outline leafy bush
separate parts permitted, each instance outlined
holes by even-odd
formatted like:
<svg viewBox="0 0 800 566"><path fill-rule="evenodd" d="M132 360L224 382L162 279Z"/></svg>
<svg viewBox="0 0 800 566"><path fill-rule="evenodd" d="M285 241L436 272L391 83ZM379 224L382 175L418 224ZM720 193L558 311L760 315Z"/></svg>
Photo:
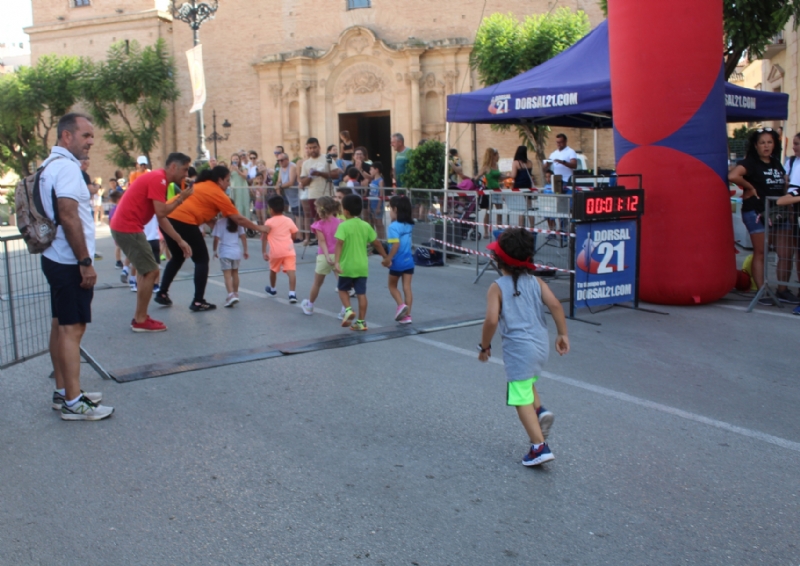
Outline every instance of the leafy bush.
<svg viewBox="0 0 800 566"><path fill-rule="evenodd" d="M413 188L442 189L445 185L445 144L435 140L428 140L416 149L411 150L408 165L406 171L401 177L400 181L404 187Z"/></svg>

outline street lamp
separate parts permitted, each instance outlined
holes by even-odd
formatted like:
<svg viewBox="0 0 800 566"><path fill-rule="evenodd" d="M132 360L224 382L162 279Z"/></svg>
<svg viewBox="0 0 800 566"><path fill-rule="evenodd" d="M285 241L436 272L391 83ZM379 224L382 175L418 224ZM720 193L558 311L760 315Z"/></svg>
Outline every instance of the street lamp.
<svg viewBox="0 0 800 566"><path fill-rule="evenodd" d="M216 114L214 109L212 112L212 117L213 131L209 136L204 139L207 141L213 141L214 145L214 158L218 159L217 142L226 141L229 139L230 133L230 129L232 125L226 118L222 125L224 133L226 134L222 135L218 133L216 127Z"/></svg>
<svg viewBox="0 0 800 566"><path fill-rule="evenodd" d="M218 0L213 0L209 2L198 2L195 0L184 2L179 6L172 0L171 8L173 19L185 22L189 25L193 32L193 46L199 45L199 30L202 24L213 18L218 8ZM203 115L203 109L197 110L198 146L197 144L198 162L206 160L207 149L205 145L205 141Z"/></svg>

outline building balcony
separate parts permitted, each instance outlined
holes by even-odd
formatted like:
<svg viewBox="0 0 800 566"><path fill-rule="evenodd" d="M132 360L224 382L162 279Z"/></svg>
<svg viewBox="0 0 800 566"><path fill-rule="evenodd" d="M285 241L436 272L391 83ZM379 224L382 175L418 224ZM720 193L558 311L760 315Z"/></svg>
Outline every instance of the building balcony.
<svg viewBox="0 0 800 566"><path fill-rule="evenodd" d="M781 31L772 38L770 43L766 46L763 58L766 59L770 59L779 53L785 50L786 46L783 32Z"/></svg>

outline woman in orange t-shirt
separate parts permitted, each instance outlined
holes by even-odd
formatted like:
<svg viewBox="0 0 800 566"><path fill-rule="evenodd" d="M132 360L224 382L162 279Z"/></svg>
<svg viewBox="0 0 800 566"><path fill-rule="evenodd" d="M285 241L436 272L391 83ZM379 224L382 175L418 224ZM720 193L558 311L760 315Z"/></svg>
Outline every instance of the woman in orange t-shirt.
<svg viewBox="0 0 800 566"><path fill-rule="evenodd" d="M219 165L200 173L194 186L194 191L181 207L167 217L176 231L192 248L192 259L195 265L194 279L195 289L194 298L189 308L193 311L204 311L216 308L216 306L205 301L204 295L207 282L210 260L207 246L199 226L212 220L219 214L248 229L266 233L269 228L257 225L241 215L225 192L230 183L230 170L224 166ZM165 306L171 306L172 302L168 295L169 287L183 264L184 257L176 242L166 234L163 235L173 256L164 270L160 290L155 296L155 302Z"/></svg>

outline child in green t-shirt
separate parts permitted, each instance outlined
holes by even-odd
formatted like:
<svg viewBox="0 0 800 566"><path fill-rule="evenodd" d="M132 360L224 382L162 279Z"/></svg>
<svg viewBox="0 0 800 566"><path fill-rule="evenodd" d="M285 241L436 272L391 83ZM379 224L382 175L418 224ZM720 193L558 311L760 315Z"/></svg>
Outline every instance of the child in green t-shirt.
<svg viewBox="0 0 800 566"><path fill-rule="evenodd" d="M367 308L366 286L368 273L368 265L367 244L371 243L381 256L385 259L387 255L373 228L367 223L360 219L362 208L362 200L359 195L350 194L341 199L346 220L339 225L335 234L336 241L335 256L335 272L339 274L338 287L340 299L346 310L341 325L355 331L367 331L367 326L365 320ZM352 308L348 292L352 287L358 299L358 319Z"/></svg>

